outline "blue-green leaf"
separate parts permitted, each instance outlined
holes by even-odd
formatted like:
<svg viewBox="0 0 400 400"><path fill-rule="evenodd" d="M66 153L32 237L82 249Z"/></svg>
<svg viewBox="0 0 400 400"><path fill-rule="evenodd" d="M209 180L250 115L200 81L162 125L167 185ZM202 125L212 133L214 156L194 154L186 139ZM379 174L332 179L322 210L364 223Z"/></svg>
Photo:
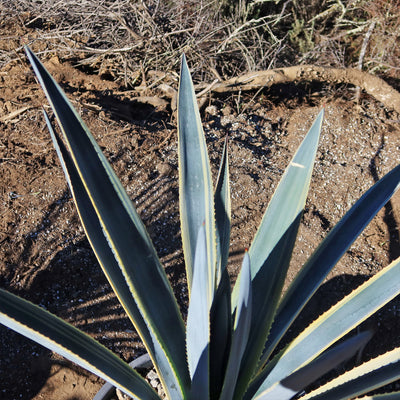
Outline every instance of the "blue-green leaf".
<svg viewBox="0 0 400 400"><path fill-rule="evenodd" d="M226 267L223 271L213 302L210 315L211 326L210 331L210 398L218 398L222 388L225 376L225 372L229 356L231 345L232 328L231 307L230 293L231 287L229 275Z"/></svg>
<svg viewBox="0 0 400 400"><path fill-rule="evenodd" d="M141 376L113 353L86 334L45 310L0 288L0 323L31 339L53 351L58 353L116 386L129 395L141 400L160 400L158 396Z"/></svg>
<svg viewBox="0 0 400 400"><path fill-rule="evenodd" d="M346 400L364 394L400 379L400 349L397 348L387 353L379 356L345 373L303 397L304 400ZM391 400L399 399L399 392L396 393L372 396L362 399Z"/></svg>
<svg viewBox="0 0 400 400"><path fill-rule="evenodd" d="M208 295L211 304L216 286L216 245L214 211L214 201L211 174L205 139L190 73L184 55L181 66L181 76L178 95L178 140L179 162L179 192L182 239L189 291L191 293L195 249L197 241L198 227L205 222L208 260L207 264L212 278L211 290Z"/></svg>
<svg viewBox="0 0 400 400"><path fill-rule="evenodd" d="M65 146L53 128L47 113L44 111L45 118L53 143L58 155L68 183L74 198L77 210L90 243L96 255L103 270L120 302L146 346L148 352L153 360L157 362L156 368L159 372L160 379L168 392L170 387L175 385L175 379L171 379L169 373L169 362L165 356L163 351L153 334L148 328L146 323L143 319L119 266L103 232L98 218L92 203L81 181L72 159Z"/></svg>
<svg viewBox="0 0 400 400"><path fill-rule="evenodd" d="M351 293L316 320L297 337L283 352L276 356L277 360L271 369L267 367L261 372L255 382L259 382L261 377L265 378L254 397L255 400L265 391L294 372L314 359L326 349L370 316L400 293L400 257ZM250 396L256 385L252 385L249 391Z"/></svg>
<svg viewBox="0 0 400 400"><path fill-rule="evenodd" d="M162 379L168 384L166 390L172 398L181 398L189 388L190 383L185 354L185 336L184 325L170 285L146 230L123 187L86 126L71 105L63 92L30 49L26 48L27 55L54 111L65 139L78 175L94 209L106 241L120 268L121 278L125 280L152 337L157 343L144 343L149 349L153 348L158 352L153 356L156 362L167 360L166 370ZM106 263L99 260L106 268Z"/></svg>
<svg viewBox="0 0 400 400"><path fill-rule="evenodd" d="M400 164L383 177L358 200L327 236L307 261L285 294L279 306L260 365L264 364L288 328L320 285L329 272L370 221L398 189L400 184Z"/></svg>
<svg viewBox="0 0 400 400"><path fill-rule="evenodd" d="M373 331L364 331L350 338L328 350L312 362L301 368L280 382L264 392L259 398L267 400L290 400L298 393L305 389L309 385L317 381L317 379L338 366L355 355L360 349L364 348L373 335Z"/></svg>
<svg viewBox="0 0 400 400"><path fill-rule="evenodd" d="M229 173L228 150L228 136L226 136L217 181L214 197L215 201L215 206L217 241L217 282L219 282L222 272L226 267L228 259L229 253L231 222L231 205L230 194Z"/></svg>
<svg viewBox="0 0 400 400"><path fill-rule="evenodd" d="M247 383L253 375L262 353L279 299L290 260L308 191L324 113L322 109L285 172L269 204L260 226L249 251L251 266L253 301L253 308L258 311L252 314L251 331L249 341L242 364L239 384L243 393ZM232 310L236 309L238 289L235 285L232 300Z"/></svg>
<svg viewBox="0 0 400 400"><path fill-rule="evenodd" d="M217 287L212 306L210 320L211 320L210 339L210 378L211 398L218 398L221 391L225 376L225 371L228 359L231 342L232 321L231 316L231 288L229 275L226 267L228 259L231 221L230 194L228 156L228 136L226 136L219 171L214 197L215 201L217 248Z"/></svg>
<svg viewBox="0 0 400 400"><path fill-rule="evenodd" d="M252 309L252 291L251 284L250 259L247 250L244 255L240 277L238 302L235 317L232 339L232 344L229 358L226 370L225 380L221 394L220 400L231 400L233 397L240 368L241 361L249 338Z"/></svg>
<svg viewBox="0 0 400 400"><path fill-rule="evenodd" d="M357 400L399 400L400 398L400 393L398 390L397 392L393 392L382 394L378 394L370 396L368 396L358 397Z"/></svg>
<svg viewBox="0 0 400 400"><path fill-rule="evenodd" d="M207 294L209 287L210 280L207 265L207 251L205 227L202 225L199 231L195 255L193 273L193 285L189 305L187 325L187 349L189 369L192 382L191 399L196 399L200 400L209 398L209 355L210 323L209 318L211 306Z"/></svg>

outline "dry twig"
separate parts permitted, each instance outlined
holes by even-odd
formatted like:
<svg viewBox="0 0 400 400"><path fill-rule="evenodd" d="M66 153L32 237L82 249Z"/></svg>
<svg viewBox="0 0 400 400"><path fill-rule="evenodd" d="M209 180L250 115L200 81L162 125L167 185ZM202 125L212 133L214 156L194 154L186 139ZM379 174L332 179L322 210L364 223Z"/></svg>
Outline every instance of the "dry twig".
<svg viewBox="0 0 400 400"><path fill-rule="evenodd" d="M0 117L0 122L2 122L6 123L12 120L16 117L33 107L29 106L25 106L2 117Z"/></svg>

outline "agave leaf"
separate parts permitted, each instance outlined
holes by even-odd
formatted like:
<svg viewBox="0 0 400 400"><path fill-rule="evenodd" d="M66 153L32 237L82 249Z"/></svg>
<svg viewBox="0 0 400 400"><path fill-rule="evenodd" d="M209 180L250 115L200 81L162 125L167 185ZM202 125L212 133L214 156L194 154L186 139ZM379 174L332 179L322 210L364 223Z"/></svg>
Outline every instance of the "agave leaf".
<svg viewBox="0 0 400 400"><path fill-rule="evenodd" d="M358 397L357 400L396 400L400 399L400 392L392 392L390 393L380 394L369 396Z"/></svg>
<svg viewBox="0 0 400 400"><path fill-rule="evenodd" d="M251 269L253 300L253 308L258 311L252 314L251 331L246 352L242 363L239 384L244 392L247 383L253 375L264 347L281 292L294 245L307 195L324 113L322 109L285 172L269 204L258 231L250 248L249 254L251 262ZM232 309L236 309L238 289L236 285L232 295Z"/></svg>
<svg viewBox="0 0 400 400"><path fill-rule="evenodd" d="M211 174L205 139L193 86L185 56L182 56L181 75L178 96L178 141L179 163L179 192L182 239L189 291L191 293L195 249L197 241L198 227L205 222L207 245L209 275L212 279L208 296L211 305L216 285L216 246L213 193Z"/></svg>
<svg viewBox="0 0 400 400"><path fill-rule="evenodd" d="M303 397L304 400L346 400L373 390L400 379L400 348L395 349L375 358L361 365L331 381ZM394 399L398 399L399 393L397 393L397 397L393 394L388 394L371 398L381 400Z"/></svg>
<svg viewBox="0 0 400 400"><path fill-rule="evenodd" d="M249 255L246 250L243 260L239 285L239 293L238 304L235 315L231 349L228 364L227 364L225 380L219 400L232 400L240 368L240 364L244 353L249 335L252 310L252 289L251 284L250 261Z"/></svg>
<svg viewBox="0 0 400 400"><path fill-rule="evenodd" d="M54 351L111 383L129 395L142 400L160 400L158 396L141 376L112 352L89 336L44 309L0 288L0 323L31 339L53 351Z"/></svg>
<svg viewBox="0 0 400 400"><path fill-rule="evenodd" d="M229 246L231 222L231 210L228 160L228 136L226 136L219 171L214 198L215 203L217 246L217 286L211 310L210 351L210 386L211 390L210 395L211 398L218 398L222 388L230 348L232 327L231 316L231 288L229 275L226 268L229 252Z"/></svg>
<svg viewBox="0 0 400 400"><path fill-rule="evenodd" d="M217 234L217 282L219 282L222 272L226 267L228 259L229 253L231 222L231 206L230 193L229 174L228 151L228 136L226 136L217 181L216 188L214 196Z"/></svg>
<svg viewBox="0 0 400 400"><path fill-rule="evenodd" d="M210 398L214 399L219 397L224 381L226 368L229 357L231 342L232 331L231 310L231 303L230 294L231 288L229 275L226 268L222 271L222 275L214 297L210 315L211 326L210 331Z"/></svg>
<svg viewBox="0 0 400 400"><path fill-rule="evenodd" d="M301 368L277 384L268 389L258 396L257 399L274 400L290 400L298 393L305 389L309 385L325 374L353 356L362 348L366 345L373 335L373 331L369 330L358 334L350 338L328 350L312 362Z"/></svg>
<svg viewBox="0 0 400 400"><path fill-rule="evenodd" d="M257 384L262 377L264 380L253 398L255 399L273 385L282 380L301 367L309 363L331 345L378 310L400 293L400 257L374 276L322 315L307 328L281 353L277 356L278 360L274 364L272 369L267 367L258 375ZM249 395L254 394L255 385L250 386Z"/></svg>
<svg viewBox="0 0 400 400"><path fill-rule="evenodd" d="M103 271L110 283L121 304L135 327L153 360L165 390L169 393L176 384L176 380L169 375L170 364L163 351L153 334L148 328L136 304L124 277L111 249L108 245L107 240L102 231L101 225L94 208L79 176L72 159L61 139L56 133L46 112L43 110L45 118L54 146L56 150L65 174L68 184L73 195L76 207L89 241L98 259Z"/></svg>
<svg viewBox="0 0 400 400"><path fill-rule="evenodd" d="M187 324L187 350L190 375L192 383L191 399L205 399L209 398L209 346L210 330L209 311L211 307L209 301L207 294L210 280L209 273L207 266L207 253L206 234L204 225L202 225L197 236L197 243L194 262L193 275L193 286L189 304Z"/></svg>
<svg viewBox="0 0 400 400"><path fill-rule="evenodd" d="M169 364L168 373L170 381L175 380L176 384L166 388L172 398L179 398L187 391L190 384L185 354L185 338L184 325L170 285L146 230L123 187L84 123L70 104L64 93L30 49L26 47L26 52L41 85L54 111L67 144L73 163L96 213L109 247L113 253L123 276L135 300L136 304L152 335L158 343L153 348L160 349L165 355L160 355L160 359L166 358ZM154 356L158 362L158 355ZM151 344L145 344L151 348Z"/></svg>
<svg viewBox="0 0 400 400"><path fill-rule="evenodd" d="M320 285L324 279L333 267L370 221L398 189L400 184L400 164L383 177L358 200L327 236L308 260L285 294L279 306L260 365L266 362L288 328Z"/></svg>

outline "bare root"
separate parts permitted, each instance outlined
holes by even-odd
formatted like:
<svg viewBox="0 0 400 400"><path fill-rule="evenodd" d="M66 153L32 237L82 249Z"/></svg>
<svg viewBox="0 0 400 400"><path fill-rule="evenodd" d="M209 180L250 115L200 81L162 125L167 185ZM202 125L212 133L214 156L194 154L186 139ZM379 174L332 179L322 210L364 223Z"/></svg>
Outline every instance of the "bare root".
<svg viewBox="0 0 400 400"><path fill-rule="evenodd" d="M239 91L247 91L256 90L262 88L268 88L276 84L298 82L310 82L314 81L335 84L346 83L357 87L358 86L377 100L383 103L388 109L393 109L400 114L400 93L388 84L382 79L367 72L364 72L354 68L342 69L309 65L302 65L289 67L248 73L219 83L215 83L210 89L211 92L220 93Z"/></svg>

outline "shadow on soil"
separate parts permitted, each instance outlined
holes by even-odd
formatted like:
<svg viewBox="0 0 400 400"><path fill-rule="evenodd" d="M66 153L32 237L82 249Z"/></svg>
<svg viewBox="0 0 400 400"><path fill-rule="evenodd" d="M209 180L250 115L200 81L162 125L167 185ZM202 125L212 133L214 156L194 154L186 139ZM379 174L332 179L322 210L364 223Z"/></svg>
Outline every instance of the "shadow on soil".
<svg viewBox="0 0 400 400"><path fill-rule="evenodd" d="M392 201L391 200L386 203L384 207L385 212L383 220L387 226L389 239L389 258L390 262L400 257L400 233L398 228L399 224L394 217ZM383 134L381 137L381 143L379 147L374 156L371 160L369 167L371 175L373 178L375 183L379 181L380 178L378 174L378 170L377 165L379 158L381 152L385 145L385 139Z"/></svg>
<svg viewBox="0 0 400 400"><path fill-rule="evenodd" d="M11 270L2 287L45 308L89 334L128 362L142 354L144 350L132 325L111 289L86 239L74 243L64 242L65 247L53 253L51 257L44 257L45 252L38 247L39 240L60 216L63 205L71 200L68 190L51 204L43 218L27 236L27 242L19 258L29 269L23 278L15 275ZM184 269L179 259L180 240L178 235L179 229L174 214L166 213L176 201L176 193L163 178L151 182L132 199L148 230L163 264L167 266L166 270L171 281L175 282L174 290L180 304L184 309L186 301L186 291L183 278ZM60 362L51 358L51 352L7 328L0 325L0 398L29 400L39 392L50 376L52 366ZM19 385L7 380L7 370L18 368ZM32 260L38 262L43 261L38 268L32 265ZM71 225L71 230L77 229L77 222ZM56 240L62 243L62 237Z"/></svg>
<svg viewBox="0 0 400 400"><path fill-rule="evenodd" d="M57 254L47 270L37 275L26 295L36 302L40 299L41 304L46 304L47 308L96 338L109 348L130 361L133 355L137 356L144 351L130 323L105 280L87 244L83 242L75 246L71 246ZM0 340L12 342L15 349L12 354L2 354L0 360L0 371L18 367L22 382L30 382L29 387L11 387L6 380L0 382L0 390L7 399L17 399L28 400L38 393L49 377L51 366L60 361L50 359L51 353L44 348L4 327L0 327ZM365 276L341 275L330 280L321 286L300 315L298 319L288 333L287 340L296 336L316 318L369 278ZM396 298L362 325L361 329L373 328L377 331L360 356L362 361L367 360L400 345L400 339L396 333L399 328L400 300ZM361 362L358 358L349 361L335 370L330 376L341 373ZM62 282L62 287L69 287L72 282L76 292L60 290L59 282ZM0 374L1 378L7 374Z"/></svg>

